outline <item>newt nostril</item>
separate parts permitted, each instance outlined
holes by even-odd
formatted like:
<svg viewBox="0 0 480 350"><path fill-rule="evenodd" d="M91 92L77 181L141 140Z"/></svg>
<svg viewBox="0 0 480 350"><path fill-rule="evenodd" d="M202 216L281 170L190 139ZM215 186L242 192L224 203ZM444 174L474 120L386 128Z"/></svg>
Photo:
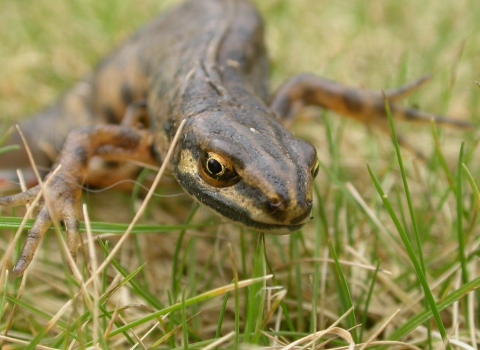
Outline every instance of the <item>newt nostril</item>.
<svg viewBox="0 0 480 350"><path fill-rule="evenodd" d="M313 203L314 202L310 199L307 199L306 202L306 206L308 207L312 207Z"/></svg>
<svg viewBox="0 0 480 350"><path fill-rule="evenodd" d="M268 202L268 208L269 206L270 210L275 211L280 209L280 210L284 209L284 204L282 200L280 198L276 197L271 197L273 198L269 198L267 204Z"/></svg>
<svg viewBox="0 0 480 350"><path fill-rule="evenodd" d="M279 207L281 204L281 200L277 197L273 197L269 199L269 204L274 207Z"/></svg>

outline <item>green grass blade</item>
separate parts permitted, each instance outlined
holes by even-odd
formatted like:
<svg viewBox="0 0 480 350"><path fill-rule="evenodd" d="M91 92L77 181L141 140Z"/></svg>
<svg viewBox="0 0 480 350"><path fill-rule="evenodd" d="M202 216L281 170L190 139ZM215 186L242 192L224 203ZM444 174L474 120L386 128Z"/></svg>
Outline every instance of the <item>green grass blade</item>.
<svg viewBox="0 0 480 350"><path fill-rule="evenodd" d="M131 273L124 275L119 269L119 271L124 277L124 279L118 283L115 287L102 295L99 299L99 307L104 315L104 319L108 319L112 316L107 310L104 305L105 303L110 297L112 295L122 287L129 283L132 284L133 289L137 291L141 295L147 292L141 289L139 290L134 281L133 278L139 274L144 268L145 264L143 264ZM83 324L87 322L91 317L89 310L82 315L78 318L77 323ZM132 344L135 343L128 334L124 333L124 335L128 341ZM107 246L101 243L101 246L104 250L104 252L108 252L107 250ZM120 265L113 259L111 264L114 266ZM122 326L120 322L115 321L116 326L118 327ZM75 331L70 334L74 335Z"/></svg>
<svg viewBox="0 0 480 350"><path fill-rule="evenodd" d="M293 275L293 282L296 289L295 296L296 308L298 315L297 314L296 331L305 331L305 324L306 320L304 316L304 312L303 305L304 302L302 290L302 269L301 264L295 264L291 272ZM289 235L290 246L289 244L290 260L295 262L301 258L299 236L301 232L296 232Z"/></svg>
<svg viewBox="0 0 480 350"><path fill-rule="evenodd" d="M432 119L431 126L431 131L433 136L435 147L435 153L436 153L440 163L441 167L442 168L444 172L451 189L455 191L455 181L453 176L449 168L444 154L441 148L438 132L434 121Z"/></svg>
<svg viewBox="0 0 480 350"><path fill-rule="evenodd" d="M429 320L433 315L434 317L433 308L422 312L413 317L398 328L391 334L388 337L389 340L399 340L403 337L407 335ZM442 311L470 293L480 288L480 278L478 278L464 285L450 294L444 298L444 300L436 305L436 311Z"/></svg>
<svg viewBox="0 0 480 350"><path fill-rule="evenodd" d="M51 319L51 315L49 315L44 312L21 300L14 297L8 296L7 295L7 300L13 304L17 305L18 307L23 309L31 313L44 319L49 320ZM57 321L57 326L61 328L61 329L65 329L68 325L61 321L59 321L58 323Z"/></svg>
<svg viewBox="0 0 480 350"><path fill-rule="evenodd" d="M417 252L419 259L420 266L424 275L426 270L424 261L422 245L417 222L414 209L406 173L404 166L399 143L390 108L390 106L387 99L385 98L384 102L391 133L391 137L394 145L398 165L399 165L401 177L403 185L408 208L410 216L411 223L415 240L417 247Z"/></svg>
<svg viewBox="0 0 480 350"><path fill-rule="evenodd" d="M128 282L132 288L134 293L139 296L149 304L153 307L159 309L163 307L156 296L150 293L146 288L142 286L136 281L132 278L145 268L146 263L144 263L134 270L133 272L129 273L127 269L121 266L119 262L115 259L112 259L111 264L124 278L123 282L125 283ZM106 245L100 239L99 241L101 246L105 253L108 253L108 249ZM102 298L100 302L105 302Z"/></svg>
<svg viewBox="0 0 480 350"><path fill-rule="evenodd" d="M317 312L321 298L326 297L321 295L321 279L320 258L321 258L323 242L328 241L327 232L328 223L327 223L325 210L322 204L321 195L317 186L314 186L314 191L316 200L316 204L314 208L314 226L315 224L314 233L315 231L313 258L314 258L313 273L313 295L315 296L312 301L312 309L315 311L311 313L310 322L311 322L310 331L312 333L319 329L323 329L324 326L323 321L323 317L318 320ZM317 324L319 320L321 324Z"/></svg>
<svg viewBox="0 0 480 350"><path fill-rule="evenodd" d="M262 283L254 284L248 288L249 292L247 310L247 314L245 322L244 339L246 343L258 344L262 329L259 329L264 317L263 313L264 309L266 286L265 281ZM264 250L265 250L264 238L264 234L259 234L253 260L253 278L259 278L266 275L266 266Z"/></svg>
<svg viewBox="0 0 480 350"><path fill-rule="evenodd" d="M185 302L186 298L186 288L182 288L181 304L181 308L180 310L181 314L182 334L183 340L184 350L188 350L189 346L189 341L187 319L187 310Z"/></svg>
<svg viewBox="0 0 480 350"><path fill-rule="evenodd" d="M473 192L478 206L480 206L480 192L478 187L472 175L465 164L462 164L463 171L464 171L466 175Z"/></svg>
<svg viewBox="0 0 480 350"><path fill-rule="evenodd" d="M450 345L448 341L448 337L433 296L423 271L422 267L416 258L415 253L406 233L400 223L388 199L381 186L379 181L369 166L367 165L369 173L380 196L389 214L397 229L404 244L410 259L415 269L418 278L423 288L425 297L430 307L440 333L447 349L451 349Z"/></svg>
<svg viewBox="0 0 480 350"><path fill-rule="evenodd" d="M222 295L235 289L237 284L239 288L244 288L258 283L262 285L266 280L272 277L269 275L238 282L238 284L233 283L198 295L194 297L186 299L184 302L185 306L188 306L203 302ZM114 336L156 318L181 309L183 307L181 302L180 302L155 312L125 325L111 332L110 336Z"/></svg>
<svg viewBox="0 0 480 350"><path fill-rule="evenodd" d="M229 292L225 294L224 299L220 312L215 335L215 338L220 338L221 334L222 327L225 316L227 305L227 303L231 293Z"/></svg>
<svg viewBox="0 0 480 350"><path fill-rule="evenodd" d="M5 276L4 282L0 304L0 320L4 319L3 318L5 308L7 297L8 278L8 271L6 271Z"/></svg>
<svg viewBox="0 0 480 350"><path fill-rule="evenodd" d="M376 268L372 277L372 281L371 281L367 296L363 310L362 318L361 322L362 326L360 329L359 341L363 341L363 334L366 327L367 322L368 312L374 289L380 267L381 261L379 260L377 264Z"/></svg>
<svg viewBox="0 0 480 350"><path fill-rule="evenodd" d="M178 238L175 248L172 260L173 260L172 267L172 289L173 299L176 300L178 296L180 283L179 279L175 277L178 276L179 267L178 265L181 260L179 257L183 239L188 229L188 225L193 218L199 207L196 203L192 208L190 213L185 222L186 226L182 230Z"/></svg>
<svg viewBox="0 0 480 350"><path fill-rule="evenodd" d="M458 249L459 259L461 266L462 283L467 283L469 279L468 275L467 262L465 247L465 240L463 226L463 180L462 182L463 174L463 164L464 146L464 142L462 142L460 150L457 168L456 185L456 192L455 190L457 209L457 220L456 225L458 244Z"/></svg>
<svg viewBox="0 0 480 350"><path fill-rule="evenodd" d="M394 145L398 165L399 165L402 182L410 216L410 220L413 230L413 234L415 241L420 266L424 275L426 274L426 270L422 246L422 242L419 231L410 191L404 166L399 143L390 107L388 100L384 97L385 108L391 133L391 137ZM431 332L430 325L427 325L429 346L432 348L431 341ZM445 331L445 337L443 333L442 336L444 342L447 340ZM403 213L401 204L398 209ZM428 302L426 307L428 311ZM407 227L405 222L404 227Z"/></svg>
<svg viewBox="0 0 480 350"><path fill-rule="evenodd" d="M340 264L339 261L338 256L334 248L332 243L329 241L328 243L331 255L334 261L336 270L336 275L338 279L339 283L338 293L339 295L339 300L343 304L342 313L344 313L348 310L354 308L354 306L348 284ZM348 328L351 328L352 336L356 343L359 341L356 328L357 325L355 315L355 310L349 313L346 319Z"/></svg>
<svg viewBox="0 0 480 350"><path fill-rule="evenodd" d="M155 225L139 224L134 227L131 234L151 234L166 233L190 229L197 229L211 225L209 224L205 224L191 225L187 224L181 225ZM92 231L96 234L123 234L128 227L128 224L109 223L101 222L91 222ZM16 217L0 217L0 227L3 229L19 229L22 219L23 218ZM31 229L34 219L27 219L25 227L26 230ZM80 226L80 232L86 232L85 224L81 221Z"/></svg>
<svg viewBox="0 0 480 350"><path fill-rule="evenodd" d="M21 148L17 145L10 145L8 146L0 147L0 155L11 151L20 149Z"/></svg>

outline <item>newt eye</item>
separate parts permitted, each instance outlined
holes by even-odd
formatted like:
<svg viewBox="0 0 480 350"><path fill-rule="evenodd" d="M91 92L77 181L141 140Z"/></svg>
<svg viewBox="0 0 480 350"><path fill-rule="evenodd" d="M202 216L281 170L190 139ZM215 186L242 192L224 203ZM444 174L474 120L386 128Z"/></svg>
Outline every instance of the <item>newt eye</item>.
<svg viewBox="0 0 480 350"><path fill-rule="evenodd" d="M319 171L320 165L318 158L317 158L315 162L313 167L312 168L311 173L313 178L317 178L315 177L317 176Z"/></svg>
<svg viewBox="0 0 480 350"><path fill-rule="evenodd" d="M203 180L209 184L216 187L226 187L232 185L238 181L238 176L232 163L230 160L212 151L208 151L203 153L199 160L199 173Z"/></svg>
<svg viewBox="0 0 480 350"><path fill-rule="evenodd" d="M207 160L207 162L206 167L208 172L214 176L222 175L220 174L226 170L223 169L225 169L223 165L217 160L213 158L211 158Z"/></svg>

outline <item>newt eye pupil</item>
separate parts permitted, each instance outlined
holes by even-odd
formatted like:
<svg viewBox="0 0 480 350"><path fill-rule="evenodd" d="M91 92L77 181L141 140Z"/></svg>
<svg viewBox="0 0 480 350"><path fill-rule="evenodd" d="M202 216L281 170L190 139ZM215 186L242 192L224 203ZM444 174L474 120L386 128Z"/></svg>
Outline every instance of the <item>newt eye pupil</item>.
<svg viewBox="0 0 480 350"><path fill-rule="evenodd" d="M217 160L213 159L209 159L207 162L207 168L209 172L213 175L217 175L221 173L223 169L222 165Z"/></svg>
<svg viewBox="0 0 480 350"><path fill-rule="evenodd" d="M198 160L198 173L205 182L210 185L218 188L231 186L238 182L240 178L236 172L232 161L228 158L213 151L205 151L200 156Z"/></svg>

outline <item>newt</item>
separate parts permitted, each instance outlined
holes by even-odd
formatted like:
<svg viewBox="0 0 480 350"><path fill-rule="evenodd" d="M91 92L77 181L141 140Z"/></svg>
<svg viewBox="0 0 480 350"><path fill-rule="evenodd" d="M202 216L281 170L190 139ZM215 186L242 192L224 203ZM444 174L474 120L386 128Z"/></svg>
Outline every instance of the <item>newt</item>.
<svg viewBox="0 0 480 350"><path fill-rule="evenodd" d="M54 169L61 165L60 171L45 176L49 183L44 194L51 204L50 211L43 202L13 271L19 277L30 264L41 239L54 220L64 221L69 251L75 258L78 244L81 192L83 183L104 183L108 176L96 176L90 160L95 157L110 162L131 162L155 165L162 163L180 123L185 120L185 125L168 167L182 188L195 200L227 219L253 230L277 234L287 234L298 230L311 219L313 199L312 185L319 168L316 150L312 145L293 136L286 127L304 106L317 105L374 126L385 127L387 121L382 93L351 88L310 74L297 75L289 80L272 95L268 89L269 64L263 38L262 18L249 0L190 0L168 11L141 29L100 63L93 73L75 85L53 106L20 124L37 164ZM413 121L434 119L438 122L466 126L464 122L401 107L394 103L408 95L422 84L422 80L385 93L395 118ZM15 206L32 202L40 191L39 184L25 192L0 198L0 206ZM0 161L2 168L29 166L23 150L2 154ZM21 144L19 136L14 134L7 144Z"/></svg>

